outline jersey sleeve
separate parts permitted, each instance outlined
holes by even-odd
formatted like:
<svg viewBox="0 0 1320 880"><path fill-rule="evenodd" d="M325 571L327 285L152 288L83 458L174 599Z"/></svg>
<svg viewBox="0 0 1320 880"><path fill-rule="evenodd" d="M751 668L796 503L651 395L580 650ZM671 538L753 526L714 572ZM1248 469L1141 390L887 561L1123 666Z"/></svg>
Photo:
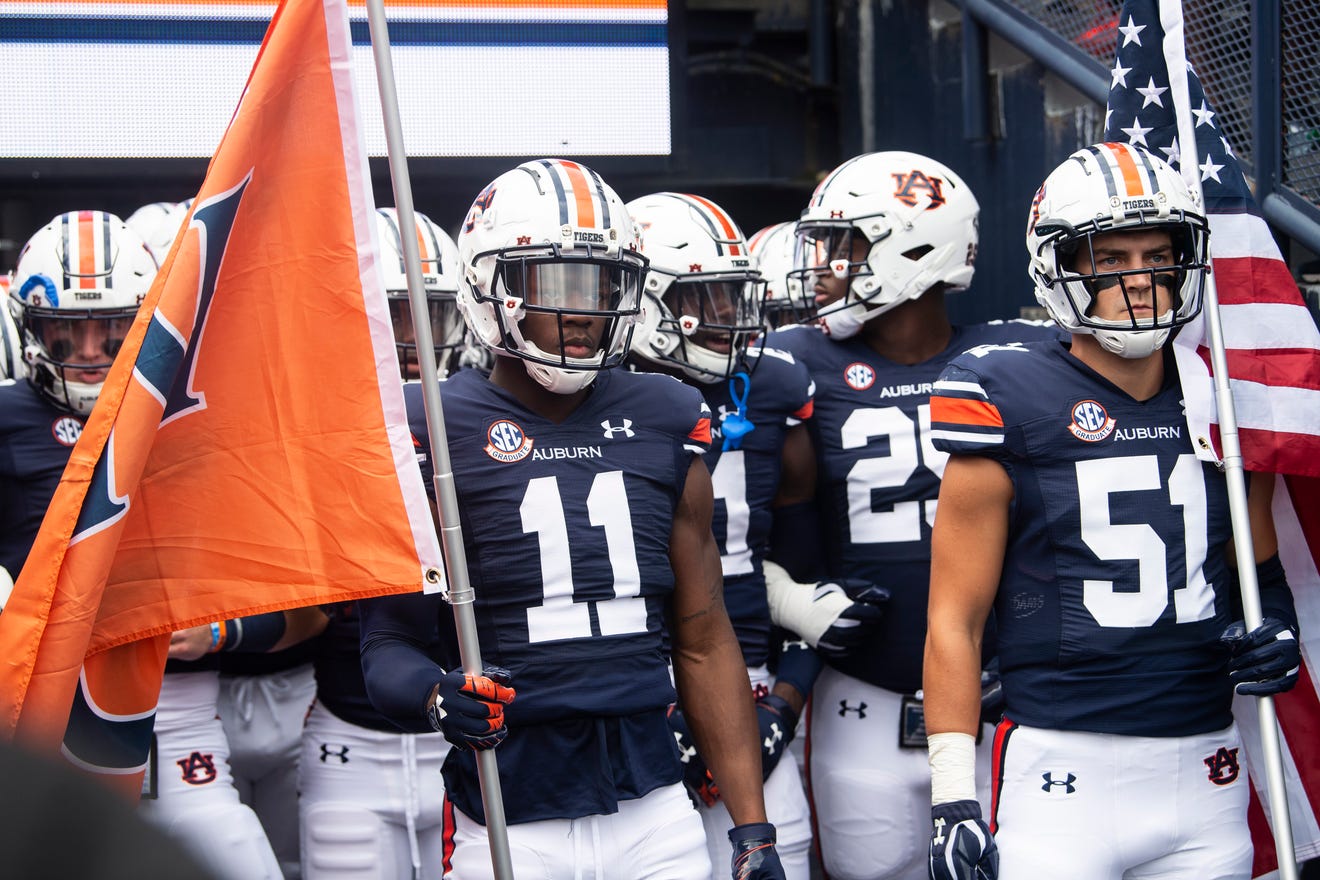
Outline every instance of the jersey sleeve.
<svg viewBox="0 0 1320 880"><path fill-rule="evenodd" d="M1000 411L988 392L981 377L955 360L942 372L933 389L930 401L932 446L945 453L970 454L997 457L1003 453L1005 441L1005 423Z"/></svg>
<svg viewBox="0 0 1320 880"><path fill-rule="evenodd" d="M709 450L712 441L711 422L711 411L700 395L696 395L695 400L696 407L689 421L691 425L683 444L685 450L699 456Z"/></svg>

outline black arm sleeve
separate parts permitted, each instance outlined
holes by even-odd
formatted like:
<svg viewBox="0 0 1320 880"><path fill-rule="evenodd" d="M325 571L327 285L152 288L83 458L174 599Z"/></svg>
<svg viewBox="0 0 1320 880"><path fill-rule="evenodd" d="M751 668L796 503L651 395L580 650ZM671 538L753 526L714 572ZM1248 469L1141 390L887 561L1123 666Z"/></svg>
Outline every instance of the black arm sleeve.
<svg viewBox="0 0 1320 880"><path fill-rule="evenodd" d="M377 711L403 730L409 732L431 732L432 728L426 716L426 704L431 690L445 671L428 652L428 644L434 643L438 617L443 611L445 601L437 594L411 593L363 600L358 604L361 617L361 663L368 697Z"/></svg>

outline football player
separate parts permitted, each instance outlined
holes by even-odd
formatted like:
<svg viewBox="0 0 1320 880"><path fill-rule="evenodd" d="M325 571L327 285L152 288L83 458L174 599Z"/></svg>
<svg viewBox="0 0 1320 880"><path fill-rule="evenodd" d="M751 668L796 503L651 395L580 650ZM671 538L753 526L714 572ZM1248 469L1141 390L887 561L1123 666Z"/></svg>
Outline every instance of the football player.
<svg viewBox="0 0 1320 880"><path fill-rule="evenodd" d="M438 366L442 376L458 368L458 360L464 349L464 324L455 304L459 277L457 248L452 239L425 214L415 213L415 232ZM403 246L396 208L379 208L376 214L382 266L401 371L405 380L419 379L419 366L408 291Z"/></svg>
<svg viewBox="0 0 1320 880"><path fill-rule="evenodd" d="M719 554L711 530L712 488L701 456L710 440L710 416L698 392L667 376L612 371L627 355L646 266L637 231L623 203L593 170L574 162L548 159L527 162L495 179L475 200L457 239L464 272L458 302L470 330L497 355L491 374L465 369L446 380L444 413L483 658L491 667L481 676L461 672L452 615L438 595L389 597L362 602L363 667L372 704L406 731L440 730L454 746L445 761L444 784L452 812L450 863L455 876L482 877L492 872L474 751L497 746L513 868L517 875L571 876L587 867L597 877L705 876L711 872L701 823L681 783L683 773L666 716L677 689L697 744L718 779L732 820L733 873L740 878L782 878L772 827L765 819L754 707L742 658L722 600ZM404 389L419 448L430 449L419 385ZM660 644L664 614L672 644L672 680ZM438 655L426 649L438 621L442 647Z"/></svg>
<svg viewBox="0 0 1320 880"><path fill-rule="evenodd" d="M713 415L712 443L704 457L711 474L716 501L713 525L724 575L724 601L738 639L756 700L767 812L778 833L778 848L788 878L809 877L810 819L800 776L792 757L780 762L796 732L798 708L771 690L773 683L767 667L771 643L771 624L762 566L774 506L809 500L814 492L815 462L803 421L811 416L812 384L805 368L788 354L752 342L762 331L763 284L740 229L722 208L701 196L664 192L635 199L626 206L642 230L642 252L650 261L637 328L633 334L631 362L636 369L670 374L699 389ZM670 715L689 787L698 798L716 877L729 859L728 831L732 823L697 749L693 748L681 704Z"/></svg>
<svg viewBox="0 0 1320 880"><path fill-rule="evenodd" d="M804 291L799 276L792 274L797 265L798 242L795 221L786 221L765 227L753 234L748 241L748 247L757 261L757 266L766 285L766 294L762 309L765 326L771 330L790 324L809 322L815 315L815 305L810 291Z"/></svg>
<svg viewBox="0 0 1320 880"><path fill-rule="evenodd" d="M770 335L767 344L789 351L809 368L816 386L815 411L810 427L817 457L821 521L828 574L879 584L891 595L876 635L850 652L830 651L813 693L807 746L809 791L815 809L817 840L826 873L835 878L921 878L925 876L929 779L919 698L929 571L929 541L945 454L930 446L929 389L944 365L967 348L1051 335L1054 331L1018 322L955 326L946 315L945 294L966 288L973 278L979 205L966 183L940 162L909 152L881 152L854 157L834 170L819 184L798 224L800 265L794 274L815 296L819 325L787 328ZM810 592L771 570L767 576L777 620L818 648L820 632ZM784 530L795 539L775 542L771 555L791 572L808 564L783 558L802 555L801 545L818 529L807 519ZM796 507L779 512L778 518L811 514Z"/></svg>
<svg viewBox="0 0 1320 880"><path fill-rule="evenodd" d="M1203 210L1178 173L1145 149L1127 144L1098 144L1074 153L1047 177L1032 206L1026 238L1036 296L1071 340L978 348L955 359L937 381L930 414L934 445L948 456L934 536L925 683L933 800L930 877L956 878L1013 877L1066 876L1083 880L1118 880L1125 877L1249 878L1253 864L1247 813L1250 789L1230 706L1233 693L1276 694L1296 682L1300 660L1294 607L1279 560L1270 511L1271 479L1252 480L1249 503L1264 624L1244 633L1227 550L1231 535L1225 477L1215 464L1198 460L1184 418L1180 381L1168 339L1200 312L1210 233ZM994 736L995 814L984 814L974 797L973 774L982 627L994 609L1006 713Z"/></svg>

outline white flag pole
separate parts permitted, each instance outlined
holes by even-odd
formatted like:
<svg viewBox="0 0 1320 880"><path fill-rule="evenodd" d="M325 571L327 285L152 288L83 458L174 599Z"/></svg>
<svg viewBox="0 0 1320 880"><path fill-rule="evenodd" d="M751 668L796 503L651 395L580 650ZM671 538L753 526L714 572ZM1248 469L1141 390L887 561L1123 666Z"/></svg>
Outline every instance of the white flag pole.
<svg viewBox="0 0 1320 880"><path fill-rule="evenodd" d="M1230 382L1214 272L1206 269L1204 313L1212 365L1215 392L1245 626L1249 632L1262 625L1262 613L1236 412ZM1195 131L1190 104L1182 0L1159 0L1160 15L1164 36L1163 47L1177 123L1180 172L1204 208ZM1298 874L1285 782L1280 736L1273 698L1267 695L1256 699L1272 829L1278 859L1280 880L1297 880Z"/></svg>
<svg viewBox="0 0 1320 880"><path fill-rule="evenodd" d="M446 434L430 316L426 300L416 235L411 234L416 222L393 69L387 21L382 0L367 0L368 21L377 75L392 183L402 246L434 474L435 492L448 579L447 599L453 607L462 663L466 673L480 676L483 670L473 608L474 595L469 577ZM477 751L476 758L495 880L514 880L495 750Z"/></svg>

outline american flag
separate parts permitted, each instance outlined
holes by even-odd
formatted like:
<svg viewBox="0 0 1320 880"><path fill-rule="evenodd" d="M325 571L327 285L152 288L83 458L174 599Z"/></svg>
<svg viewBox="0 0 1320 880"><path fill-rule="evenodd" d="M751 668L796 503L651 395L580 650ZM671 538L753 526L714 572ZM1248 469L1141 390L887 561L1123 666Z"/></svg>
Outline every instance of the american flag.
<svg viewBox="0 0 1320 880"><path fill-rule="evenodd" d="M1298 606L1304 662L1296 689L1276 699L1276 709L1284 736L1284 764L1297 858L1320 857L1320 750L1313 748L1315 732L1320 730L1320 700L1312 670L1320 656L1320 412L1320 336L1243 175L1229 140L1216 124L1216 115L1184 54L1182 4L1176 0L1125 0L1117 27L1118 45L1106 115L1105 140L1140 145L1163 157L1191 183L1199 182L1210 224L1213 273L1217 286L1228 367L1245 469L1279 474L1274 510L1282 557ZM1182 331L1175 342L1192 436L1218 436L1204 317ZM1235 712L1248 750L1248 765L1255 785L1249 813L1256 850L1255 877L1273 871L1278 862L1266 820L1263 768L1256 714L1241 697ZM1179 116L1195 141L1195 168L1179 137ZM1170 82L1170 69L1179 74L1186 66L1185 78Z"/></svg>

